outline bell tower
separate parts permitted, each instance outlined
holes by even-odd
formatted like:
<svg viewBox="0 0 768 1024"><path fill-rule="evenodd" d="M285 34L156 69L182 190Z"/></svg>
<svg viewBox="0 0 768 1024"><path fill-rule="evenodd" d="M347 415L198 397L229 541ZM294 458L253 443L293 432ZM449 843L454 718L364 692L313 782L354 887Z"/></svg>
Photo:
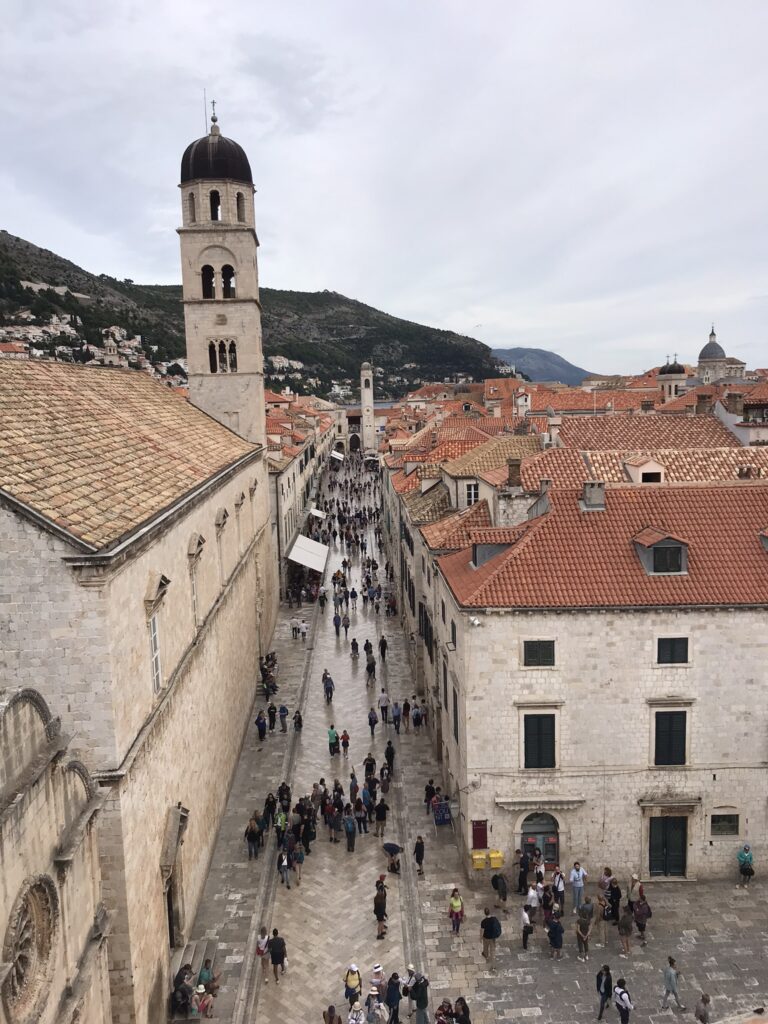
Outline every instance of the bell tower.
<svg viewBox="0 0 768 1024"><path fill-rule="evenodd" d="M364 362L361 366L360 390L361 398L361 410L362 450L364 455L375 454L377 450L374 411L373 374L373 368L369 362Z"/></svg>
<svg viewBox="0 0 768 1024"><path fill-rule="evenodd" d="M183 296L190 402L250 442L265 444L263 361L257 258L258 240L255 229L252 173L245 151L235 142L222 136L214 107L209 134L191 143L182 155L181 172L182 226L178 229L181 251Z"/></svg>

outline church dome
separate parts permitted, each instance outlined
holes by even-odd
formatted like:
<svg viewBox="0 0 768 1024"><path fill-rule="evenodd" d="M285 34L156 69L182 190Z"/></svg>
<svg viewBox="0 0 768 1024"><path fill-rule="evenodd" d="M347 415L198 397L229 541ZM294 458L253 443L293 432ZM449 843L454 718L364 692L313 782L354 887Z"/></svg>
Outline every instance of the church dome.
<svg viewBox="0 0 768 1024"><path fill-rule="evenodd" d="M675 360L671 363L665 364L659 371L658 376L665 375L686 374L685 367Z"/></svg>
<svg viewBox="0 0 768 1024"><path fill-rule="evenodd" d="M709 337L709 341L702 349L699 354L699 361L706 360L711 360L726 359L725 352L716 339L716 334L713 327Z"/></svg>
<svg viewBox="0 0 768 1024"><path fill-rule="evenodd" d="M182 157L180 181L182 185L196 179L211 180L230 179L252 185L253 181L250 165L244 150L239 144L222 136L214 115L212 119L211 131L208 135L193 142L187 147Z"/></svg>

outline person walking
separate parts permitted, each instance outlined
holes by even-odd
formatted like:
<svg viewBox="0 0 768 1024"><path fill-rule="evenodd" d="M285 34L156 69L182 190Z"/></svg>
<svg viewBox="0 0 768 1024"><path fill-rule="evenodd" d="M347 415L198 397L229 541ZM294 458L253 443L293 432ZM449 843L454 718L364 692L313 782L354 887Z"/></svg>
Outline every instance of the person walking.
<svg viewBox="0 0 768 1024"><path fill-rule="evenodd" d="M343 826L346 838L347 848L347 852L354 852L357 832L357 825L351 804L347 804L343 818Z"/></svg>
<svg viewBox="0 0 768 1024"><path fill-rule="evenodd" d="M351 1008L356 1001L360 999L362 988L362 977L357 965L353 962L348 967L343 979L345 989L344 994Z"/></svg>
<svg viewBox="0 0 768 1024"><path fill-rule="evenodd" d="M332 723L327 731L329 751L329 755L333 756L339 753L339 735L335 727L334 723Z"/></svg>
<svg viewBox="0 0 768 1024"><path fill-rule="evenodd" d="M249 820L244 833L244 837L246 841L248 850L248 859L258 859L258 852L261 830L256 818L252 816Z"/></svg>
<svg viewBox="0 0 768 1024"><path fill-rule="evenodd" d="M622 893L616 878L612 877L608 886L606 894L608 900L611 907L613 922L618 923L621 912L621 903Z"/></svg>
<svg viewBox="0 0 768 1024"><path fill-rule="evenodd" d="M348 632L350 625L350 620L349 615L345 613L341 620L341 624L344 630L345 634L345 639L348 639Z"/></svg>
<svg viewBox="0 0 768 1024"><path fill-rule="evenodd" d="M632 910L634 911L634 905L643 893L643 887L638 875L636 873L632 873L626 894L627 902Z"/></svg>
<svg viewBox="0 0 768 1024"><path fill-rule="evenodd" d="M403 985L402 990L404 999L407 996L408 1004L408 1016L412 1017L414 1009L413 992L412 990L416 980L416 974L415 965L408 963L405 973L401 976Z"/></svg>
<svg viewBox="0 0 768 1024"><path fill-rule="evenodd" d="M495 960L495 954L496 942L502 933L502 928L498 919L492 915L490 910L487 906L484 910L484 917L480 924L480 929L482 941L482 956L492 964Z"/></svg>
<svg viewBox="0 0 768 1024"><path fill-rule="evenodd" d="M282 702L279 707L278 713L280 724L280 732L287 733L287 721L289 712L287 706Z"/></svg>
<svg viewBox="0 0 768 1024"><path fill-rule="evenodd" d="M395 758L395 750L391 740L388 740L384 755L389 771L390 778L393 775Z"/></svg>
<svg viewBox="0 0 768 1024"><path fill-rule="evenodd" d="M326 1011L323 1012L323 1024L343 1024L342 1018L337 1011L335 1005L331 1004Z"/></svg>
<svg viewBox="0 0 768 1024"><path fill-rule="evenodd" d="M518 866L519 870L518 881L518 893L524 895L527 893L528 885L528 875L530 868L530 857L527 851L522 852L518 850L516 854L518 857Z"/></svg>
<svg viewBox="0 0 768 1024"><path fill-rule="evenodd" d="M305 859L305 849L302 842L298 841L294 849L293 856L293 870L296 877L296 884L300 886L301 880L302 869Z"/></svg>
<svg viewBox="0 0 768 1024"><path fill-rule="evenodd" d="M382 796L375 807L375 822L376 820L374 835L376 836L383 837L385 832L386 827L387 815L389 808Z"/></svg>
<svg viewBox="0 0 768 1024"><path fill-rule="evenodd" d="M302 641L306 642L308 630L308 626L304 618L300 623L299 629Z"/></svg>
<svg viewBox="0 0 768 1024"><path fill-rule="evenodd" d="M630 949L634 920L632 912L627 905L624 909L618 923L618 933L622 951L619 956L622 958L626 958L630 955L631 949Z"/></svg>
<svg viewBox="0 0 768 1024"><path fill-rule="evenodd" d="M585 915L579 915L575 926L575 930L578 948L578 954L577 959L582 962L587 962L589 959L589 940L592 929L592 923L591 919Z"/></svg>
<svg viewBox="0 0 768 1024"><path fill-rule="evenodd" d="M647 922L652 915L651 909L644 894L636 899L633 910L633 917L641 939L641 944L644 948L647 944L646 935L646 928Z"/></svg>
<svg viewBox="0 0 768 1024"><path fill-rule="evenodd" d="M626 988L626 982L623 977L618 979L613 991L613 995L614 1003L620 1016L620 1024L629 1024L630 1018L630 1013L634 1008L629 994Z"/></svg>
<svg viewBox="0 0 768 1024"><path fill-rule="evenodd" d="M257 715L255 722L257 729L260 742L263 742L267 732L267 721L263 709L260 709Z"/></svg>
<svg viewBox="0 0 768 1024"><path fill-rule="evenodd" d="M335 632L337 638L340 637L340 629L342 621L341 617L339 614L338 609L334 615L332 620Z"/></svg>
<svg viewBox="0 0 768 1024"><path fill-rule="evenodd" d="M548 929L548 936L550 948L550 958L562 959L562 950L564 930L558 914L553 914Z"/></svg>
<svg viewBox="0 0 768 1024"><path fill-rule="evenodd" d="M269 725L269 732L271 733L274 731L276 722L277 714L277 709L274 703L271 701L267 708L267 712Z"/></svg>
<svg viewBox="0 0 768 1024"><path fill-rule="evenodd" d="M606 1006L610 1000L613 990L613 984L609 964L604 964L596 976L596 983L597 993L600 1000L599 1010L597 1020L601 1020Z"/></svg>
<svg viewBox="0 0 768 1024"><path fill-rule="evenodd" d="M676 966L676 959L670 956L668 959L668 964L664 971L664 993L662 998L661 1009L666 1010L669 1005L669 995L673 996L677 1006L681 1011L685 1011L686 1007L682 1004L679 997L678 986L680 973Z"/></svg>
<svg viewBox="0 0 768 1024"><path fill-rule="evenodd" d="M565 877L562 872L559 865L556 865L553 872L552 881L552 888L554 900L558 905L561 916L565 911L565 894L566 884Z"/></svg>
<svg viewBox="0 0 768 1024"><path fill-rule="evenodd" d="M420 877L424 875L423 865L425 853L425 846L424 841L421 835L418 835L414 847L413 855L417 865L417 873Z"/></svg>
<svg viewBox="0 0 768 1024"><path fill-rule="evenodd" d="M583 900L583 896L585 880L588 876L588 872L581 866L579 862L575 862L570 873L570 880L572 887L573 897L574 903L573 914L577 914Z"/></svg>
<svg viewBox="0 0 768 1024"><path fill-rule="evenodd" d="M382 884L377 886L373 903L374 913L377 923L377 940L383 940L387 929L386 922L387 918L386 905L386 887Z"/></svg>
<svg viewBox="0 0 768 1024"><path fill-rule="evenodd" d="M350 737L346 729L344 729L340 737L341 748L344 758L348 758L348 755L350 743ZM352 794L350 791L350 797L352 800Z"/></svg>
<svg viewBox="0 0 768 1024"><path fill-rule="evenodd" d="M335 689L335 684L330 674L326 669L323 676L323 685L326 704L330 704L333 700L333 696Z"/></svg>
<svg viewBox="0 0 768 1024"><path fill-rule="evenodd" d="M388 643L386 637L382 634L378 644L379 648L380 656L383 663L386 659L386 656L388 647Z"/></svg>
<svg viewBox="0 0 768 1024"><path fill-rule="evenodd" d="M389 1015L387 1024L399 1024L399 1007L402 997L402 992L401 983L398 973L394 972L390 977L387 983L384 998L384 1005L389 1009Z"/></svg>
<svg viewBox="0 0 768 1024"><path fill-rule="evenodd" d="M696 1005L694 1012L695 1020L703 1024L710 1024L711 1018L711 1013L710 1008L711 1002L711 998L707 993L702 993Z"/></svg>
<svg viewBox="0 0 768 1024"><path fill-rule="evenodd" d="M402 705L402 718L406 735L410 732L411 719L410 715L411 711L411 705L407 698ZM429 810L429 804L428 806L428 812Z"/></svg>
<svg viewBox="0 0 768 1024"><path fill-rule="evenodd" d="M402 709L398 701L394 701L391 711L392 715L392 722L394 726L396 734L400 735L400 730L402 718Z"/></svg>
<svg viewBox="0 0 768 1024"><path fill-rule="evenodd" d="M749 844L745 844L742 849L737 853L737 858L739 869L739 882L737 887L742 888L746 888L754 875L753 858L753 854Z"/></svg>
<svg viewBox="0 0 768 1024"><path fill-rule="evenodd" d="M507 907L508 891L508 883L506 875L501 872L493 876L491 880L492 887L496 890L497 900L494 907L502 910L504 914L508 913Z"/></svg>
<svg viewBox="0 0 768 1024"><path fill-rule="evenodd" d="M260 958L262 967L262 980L264 984L268 984L269 980L269 961L270 963L269 951L270 939L266 927L262 926L260 930L256 945L256 955Z"/></svg>
<svg viewBox="0 0 768 1024"><path fill-rule="evenodd" d="M269 942L269 954L274 976L275 983L279 983L278 968L280 969L280 974L285 974L285 963L287 955L287 951L285 941L279 934L277 928L273 928L272 937Z"/></svg>
<svg viewBox="0 0 768 1024"><path fill-rule="evenodd" d="M292 867L292 854L287 850L280 850L278 853L277 863L278 871L281 877L281 884L285 884L288 890L291 890L290 877L290 871Z"/></svg>
<svg viewBox="0 0 768 1024"><path fill-rule="evenodd" d="M530 915L531 908L527 904L522 907L520 921L521 921L522 937L522 945L524 950L528 950L528 941L530 936L534 930Z"/></svg>
<svg viewBox="0 0 768 1024"><path fill-rule="evenodd" d="M384 725L388 725L388 715L390 703L390 699L383 686L377 701L381 714L382 721Z"/></svg>
<svg viewBox="0 0 768 1024"><path fill-rule="evenodd" d="M421 974L417 974L414 982L410 990L416 1012L415 1024L429 1024L428 1019L429 981L428 976Z"/></svg>
<svg viewBox="0 0 768 1024"><path fill-rule="evenodd" d="M368 714L368 722L372 738L374 738L375 733L375 729L378 722L378 716L376 712L373 707L371 707Z"/></svg>
<svg viewBox="0 0 768 1024"><path fill-rule="evenodd" d="M453 933L459 934L462 921L464 917L464 906L458 888L454 888L449 899L449 916L451 921Z"/></svg>

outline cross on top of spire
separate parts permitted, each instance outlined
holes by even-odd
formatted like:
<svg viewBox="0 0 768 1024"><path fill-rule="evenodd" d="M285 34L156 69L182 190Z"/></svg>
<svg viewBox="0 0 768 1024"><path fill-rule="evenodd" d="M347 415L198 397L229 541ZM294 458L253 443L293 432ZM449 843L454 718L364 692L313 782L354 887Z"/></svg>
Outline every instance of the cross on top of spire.
<svg viewBox="0 0 768 1024"><path fill-rule="evenodd" d="M211 120L213 124L217 123L218 119L216 113L216 101L211 99L211 105L212 111Z"/></svg>

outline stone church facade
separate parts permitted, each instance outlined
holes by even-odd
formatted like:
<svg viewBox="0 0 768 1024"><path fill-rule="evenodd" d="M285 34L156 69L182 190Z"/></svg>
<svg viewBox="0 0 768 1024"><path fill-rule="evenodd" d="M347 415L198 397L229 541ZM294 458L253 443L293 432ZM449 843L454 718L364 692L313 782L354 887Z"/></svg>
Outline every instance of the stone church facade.
<svg viewBox="0 0 768 1024"><path fill-rule="evenodd" d="M191 402L184 401L150 378L131 371L31 361L0 366L0 553L0 700L10 706L17 691L35 690L73 744L100 805L95 829L90 822L67 893L78 893L67 924L83 948L103 901L111 932L94 955L80 1019L142 1024L165 1019L170 989L171 947L183 943L194 916L254 697L259 655L269 644L276 616L277 570L270 525L259 316L250 170L242 150L213 130L201 143L213 169L201 158L183 163L184 197L232 193L235 224L219 219L209 238L201 228L182 238ZM46 853L17 844L17 867L0 881L0 939L11 949L18 906L40 894L39 905L60 908L59 935L64 927L65 894ZM46 968L47 985L37 993L42 1020L69 1020L57 1014L72 979L58 953ZM238 297L202 296L202 272L190 283L187 261L200 256L219 278L237 279ZM40 797L50 832L66 835L74 811L49 787ZM24 739L11 746L18 761L33 726L21 723ZM250 223L238 227L239 194ZM9 1024L30 1019L11 1010ZM7 777L25 772L15 765L5 767Z"/></svg>

